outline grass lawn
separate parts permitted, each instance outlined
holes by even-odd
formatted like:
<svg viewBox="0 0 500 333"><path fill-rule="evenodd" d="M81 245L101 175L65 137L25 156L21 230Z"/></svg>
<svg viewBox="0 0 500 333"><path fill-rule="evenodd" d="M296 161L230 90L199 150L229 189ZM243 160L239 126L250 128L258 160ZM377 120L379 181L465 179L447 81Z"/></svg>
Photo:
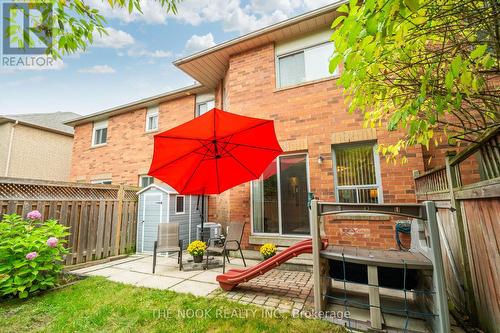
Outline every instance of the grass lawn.
<svg viewBox="0 0 500 333"><path fill-rule="evenodd" d="M257 307L243 305L220 298L206 298L166 291L135 287L112 282L100 277L91 277L71 286L39 295L26 300L11 300L0 303L0 332L50 331L55 332L87 332L91 331L110 332L263 332L344 332L344 329L324 321L305 319L295 319L283 314L278 318L274 318L262 316L263 309ZM191 318L182 317L183 312L187 315L189 310ZM195 312L202 317L196 319ZM200 315L208 311L206 316Z"/></svg>

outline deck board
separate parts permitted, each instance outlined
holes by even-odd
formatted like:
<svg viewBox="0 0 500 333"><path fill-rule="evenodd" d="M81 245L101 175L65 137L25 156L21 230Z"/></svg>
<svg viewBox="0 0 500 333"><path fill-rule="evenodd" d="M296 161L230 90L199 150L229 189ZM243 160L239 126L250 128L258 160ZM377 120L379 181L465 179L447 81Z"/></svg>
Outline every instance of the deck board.
<svg viewBox="0 0 500 333"><path fill-rule="evenodd" d="M387 250L367 249L355 247L341 246L333 245L322 251L320 255L324 258L336 260L341 260L345 258L346 262L371 265L383 267L403 268L405 262L408 269L432 269L432 262L422 254L417 252L416 253L412 252L392 250Z"/></svg>

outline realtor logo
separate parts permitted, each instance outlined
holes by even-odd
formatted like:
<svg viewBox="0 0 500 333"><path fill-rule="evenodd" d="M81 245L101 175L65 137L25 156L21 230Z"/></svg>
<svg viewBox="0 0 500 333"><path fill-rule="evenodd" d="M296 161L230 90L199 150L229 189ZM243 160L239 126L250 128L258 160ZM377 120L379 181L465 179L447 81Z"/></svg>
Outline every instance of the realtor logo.
<svg viewBox="0 0 500 333"><path fill-rule="evenodd" d="M46 56L47 52L52 46L53 8L51 2L33 1L28 2L4 2L2 5L2 65L14 67L23 66L51 66L54 61L50 56Z"/></svg>
<svg viewBox="0 0 500 333"><path fill-rule="evenodd" d="M6 2L2 4L3 13L3 54L17 55L24 54L44 54L48 48L52 45L51 39L52 3L36 2Z"/></svg>

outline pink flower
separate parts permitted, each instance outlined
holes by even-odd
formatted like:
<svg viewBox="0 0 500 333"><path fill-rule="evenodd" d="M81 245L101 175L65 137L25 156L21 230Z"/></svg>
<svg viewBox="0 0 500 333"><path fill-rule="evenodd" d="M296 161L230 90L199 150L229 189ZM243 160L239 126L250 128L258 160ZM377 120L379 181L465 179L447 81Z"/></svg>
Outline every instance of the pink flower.
<svg viewBox="0 0 500 333"><path fill-rule="evenodd" d="M29 253L25 256L27 260L32 260L36 258L38 256L37 252L31 252Z"/></svg>
<svg viewBox="0 0 500 333"><path fill-rule="evenodd" d="M57 246L58 240L56 237L50 237L47 241L46 243L48 246L53 248Z"/></svg>
<svg viewBox="0 0 500 333"><path fill-rule="evenodd" d="M27 214L27 218L33 220L40 220L42 219L42 215L38 210L34 210Z"/></svg>

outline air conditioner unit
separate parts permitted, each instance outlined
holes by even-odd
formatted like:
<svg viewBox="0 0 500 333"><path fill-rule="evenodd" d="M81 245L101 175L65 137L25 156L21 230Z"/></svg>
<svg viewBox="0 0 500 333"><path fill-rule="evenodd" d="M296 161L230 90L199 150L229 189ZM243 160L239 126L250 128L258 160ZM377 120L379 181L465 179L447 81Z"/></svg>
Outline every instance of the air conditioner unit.
<svg viewBox="0 0 500 333"><path fill-rule="evenodd" d="M222 234L221 232L222 230L221 224L216 223L212 222L207 222L203 224L203 239L205 242L209 239L221 238ZM197 225L197 239L201 239L201 225Z"/></svg>

